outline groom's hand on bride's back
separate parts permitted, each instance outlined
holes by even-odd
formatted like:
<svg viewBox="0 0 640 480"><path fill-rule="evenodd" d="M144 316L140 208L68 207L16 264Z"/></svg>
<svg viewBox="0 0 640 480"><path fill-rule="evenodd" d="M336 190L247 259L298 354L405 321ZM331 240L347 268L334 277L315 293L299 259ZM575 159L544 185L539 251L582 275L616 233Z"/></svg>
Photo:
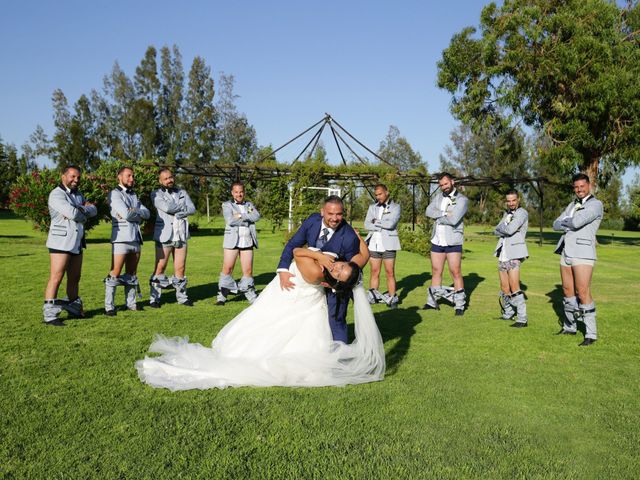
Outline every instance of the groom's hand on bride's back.
<svg viewBox="0 0 640 480"><path fill-rule="evenodd" d="M289 272L278 272L279 279L280 283L280 286L282 290L290 290L294 288L295 288L295 283L291 282L291 278L296 276Z"/></svg>

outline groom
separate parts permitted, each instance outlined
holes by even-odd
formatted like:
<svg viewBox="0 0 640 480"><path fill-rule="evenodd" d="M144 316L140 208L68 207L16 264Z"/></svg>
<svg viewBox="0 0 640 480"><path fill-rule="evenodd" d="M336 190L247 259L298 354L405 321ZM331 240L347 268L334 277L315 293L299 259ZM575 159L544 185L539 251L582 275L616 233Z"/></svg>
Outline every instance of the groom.
<svg viewBox="0 0 640 480"><path fill-rule="evenodd" d="M315 213L308 217L286 245L280 259L277 270L281 288L289 290L296 286L291 280L292 275L288 270L293 258L293 248L306 246L319 248L322 252L342 260L350 261L359 251L359 240L352 227L344 221L344 207L340 197L333 195L326 198L319 214ZM325 289L327 299L329 315L329 322L333 337L337 341L348 342L347 327L346 320L349 298L338 298L332 289Z"/></svg>

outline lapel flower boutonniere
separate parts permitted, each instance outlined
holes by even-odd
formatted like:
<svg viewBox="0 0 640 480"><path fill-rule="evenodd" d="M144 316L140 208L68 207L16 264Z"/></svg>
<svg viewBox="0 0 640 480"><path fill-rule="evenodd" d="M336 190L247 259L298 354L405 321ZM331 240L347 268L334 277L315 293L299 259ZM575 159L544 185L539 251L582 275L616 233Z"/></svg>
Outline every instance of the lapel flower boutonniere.
<svg viewBox="0 0 640 480"><path fill-rule="evenodd" d="M247 211L248 213L252 213L253 211L254 210L252 205L250 204L248 205L247 206Z"/></svg>

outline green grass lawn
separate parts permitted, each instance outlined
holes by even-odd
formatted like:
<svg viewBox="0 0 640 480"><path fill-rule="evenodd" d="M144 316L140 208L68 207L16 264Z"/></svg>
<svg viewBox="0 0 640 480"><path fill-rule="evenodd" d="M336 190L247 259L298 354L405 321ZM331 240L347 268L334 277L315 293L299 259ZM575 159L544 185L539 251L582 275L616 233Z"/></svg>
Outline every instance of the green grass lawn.
<svg viewBox="0 0 640 480"><path fill-rule="evenodd" d="M0 478L320 478L491 478L640 478L640 352L638 314L640 306L640 233L601 231L593 288L598 311L599 341L589 349L576 347L583 337L553 336L559 328L557 311L560 301L558 256L552 253L556 235L546 231L542 248L533 232L529 239L530 258L521 268L531 326L515 330L499 319L496 259L491 256L495 242L489 227L469 228L462 265L471 307L462 319L446 306L439 312L421 310L430 278L429 260L416 254L400 252L396 267L402 305L394 312L381 305L374 308L387 353L388 372L383 382L342 388L246 388L172 393L141 384L133 363L144 356L155 333L184 336L208 346L217 332L247 304L239 299L219 308L212 299L221 264L222 220L205 225L189 244L188 276L194 308L178 306L169 291L162 310L120 311L115 319L103 315L103 282L110 265L109 227L103 224L90 235L81 288L89 319L68 321L66 328L45 327L41 322L42 296L49 272L45 235L33 231L28 222L6 215L0 217L0 237L3 287L0 302L2 340L0 346ZM263 225L255 265L257 285L263 287L272 279L284 237ZM144 244L139 273L148 305L146 282L153 265L153 243Z"/></svg>

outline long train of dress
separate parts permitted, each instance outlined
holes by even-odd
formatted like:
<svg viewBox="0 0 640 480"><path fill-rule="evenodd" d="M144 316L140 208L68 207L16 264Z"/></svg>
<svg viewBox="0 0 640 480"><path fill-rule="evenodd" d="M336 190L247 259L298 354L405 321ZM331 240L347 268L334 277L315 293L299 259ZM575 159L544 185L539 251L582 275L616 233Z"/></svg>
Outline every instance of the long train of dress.
<svg viewBox="0 0 640 480"><path fill-rule="evenodd" d="M163 387L172 390L202 389L244 386L338 386L383 380L385 364L383 343L363 287L360 285L353 290L356 340L350 344L333 341L328 322L327 305L323 287L306 282L293 262L290 269L297 287L289 291L281 289L277 275L259 296L257 300L227 324L213 341L211 348L188 342L188 338L168 338L158 335L149 350L163 355L156 357L148 357L135 363L141 380L155 387Z"/></svg>

